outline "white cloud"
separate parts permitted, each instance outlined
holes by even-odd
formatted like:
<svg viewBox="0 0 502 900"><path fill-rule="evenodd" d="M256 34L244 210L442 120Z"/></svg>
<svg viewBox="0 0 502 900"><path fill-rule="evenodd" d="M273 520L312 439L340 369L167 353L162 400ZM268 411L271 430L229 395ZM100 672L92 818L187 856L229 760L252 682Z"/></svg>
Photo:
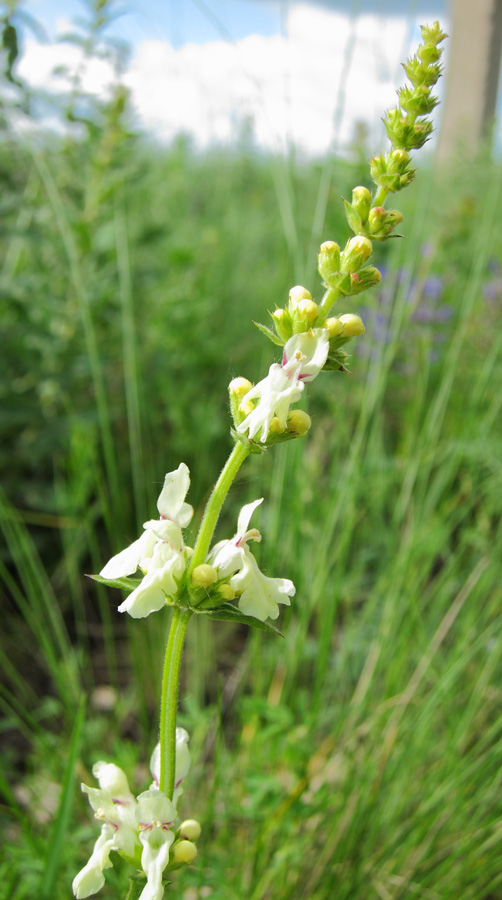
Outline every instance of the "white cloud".
<svg viewBox="0 0 502 900"><path fill-rule="evenodd" d="M201 45L187 44L175 50L167 41L151 40L138 44L124 79L130 89L135 110L142 125L162 139L169 139L181 130L191 133L199 144L231 140L236 132L236 123L249 114L255 120L255 133L259 144L274 149L285 148L291 140L307 152L323 153L333 146L343 147L352 136L356 121L366 121L376 137L382 112L395 102L395 89L400 79L398 63L409 51L409 19L362 15L353 24L347 15L307 5L294 5L290 8L287 37L251 35L233 44L215 40ZM57 64L73 69L82 61L78 49L68 45L41 46L29 40L19 73L35 86L55 88L51 70ZM106 61L92 60L84 76L84 89L98 94L106 93L113 79L111 67Z"/></svg>
<svg viewBox="0 0 502 900"><path fill-rule="evenodd" d="M94 58L84 62L82 50L74 45L67 43L59 43L51 45L39 43L30 38L26 43L26 48L17 70L21 79L26 81L35 88L41 88L51 91L61 91L66 92L71 89L71 76L81 68L82 74L82 89L91 94L106 96L109 92L113 79L113 68L108 61Z"/></svg>

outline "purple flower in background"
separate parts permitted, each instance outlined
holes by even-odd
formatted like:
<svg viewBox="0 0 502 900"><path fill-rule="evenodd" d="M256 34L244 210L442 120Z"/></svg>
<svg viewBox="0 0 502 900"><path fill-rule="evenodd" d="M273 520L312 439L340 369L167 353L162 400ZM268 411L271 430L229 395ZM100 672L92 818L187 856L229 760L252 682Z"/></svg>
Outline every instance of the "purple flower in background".
<svg viewBox="0 0 502 900"><path fill-rule="evenodd" d="M423 298L433 302L439 300L443 293L443 281L439 276L431 275L423 283L421 292Z"/></svg>
<svg viewBox="0 0 502 900"><path fill-rule="evenodd" d="M377 306L369 307L364 311L367 327L373 335L375 344L386 345L392 340L393 320L393 313L399 293L405 292L404 301L412 307L412 311L407 328L420 329L420 333L427 336L435 345L445 343L447 337L440 329L452 318L454 311L453 306L443 301L444 291L444 279L436 274L429 274L427 278L412 278L409 269L401 268L394 275L393 280L380 290L377 296ZM368 345L360 344L357 349L360 354L370 355ZM441 352L436 349L429 359L433 362L440 358ZM408 340L407 330L403 335L404 341ZM416 340L410 338L412 345ZM427 256L426 247L423 254ZM428 332L423 331L427 326Z"/></svg>
<svg viewBox="0 0 502 900"><path fill-rule="evenodd" d="M493 302L502 299L502 277L498 276L500 277L496 277L484 284L483 289L483 295L487 301Z"/></svg>

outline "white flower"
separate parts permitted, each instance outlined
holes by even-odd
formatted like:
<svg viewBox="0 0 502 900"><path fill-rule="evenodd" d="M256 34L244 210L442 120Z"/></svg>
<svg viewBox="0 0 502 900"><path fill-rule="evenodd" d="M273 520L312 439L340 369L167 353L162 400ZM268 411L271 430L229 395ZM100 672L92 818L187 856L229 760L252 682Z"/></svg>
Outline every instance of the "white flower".
<svg viewBox="0 0 502 900"><path fill-rule="evenodd" d="M137 834L135 813L136 801L129 788L126 776L119 767L101 761L95 764L92 770L100 785L99 789L81 785L82 791L86 793L96 818L103 823L99 837L88 862L73 880L73 893L80 900L98 892L104 883L103 869L111 867L109 858L111 850L119 850L129 857L134 857L136 848L139 844Z"/></svg>
<svg viewBox="0 0 502 900"><path fill-rule="evenodd" d="M329 349L329 338L327 330L322 327L292 336L285 345L281 364L272 364L266 377L243 396L242 404L259 397L259 403L246 417L237 429L241 433L247 433L252 440L261 429L260 441L266 442L271 422L275 415L282 429L286 428L287 417L291 404L298 401L304 388L304 383L313 380L320 372L326 361Z"/></svg>
<svg viewBox="0 0 502 900"><path fill-rule="evenodd" d="M191 762L189 750L188 746L189 736L185 729L178 727L176 729L176 750L175 779L173 799L175 807L179 798L183 792L181 785L189 771ZM150 769L154 782L153 787L159 787L160 779L160 743L158 743L152 754L150 762Z"/></svg>
<svg viewBox="0 0 502 900"><path fill-rule="evenodd" d="M244 506L239 514L237 534L230 540L218 542L212 549L209 557L212 565L216 567L220 578L231 576L229 583L234 590L240 594L238 606L242 613L259 619L263 621L267 618L276 619L279 613L278 603L290 605L290 597L295 594L294 584L288 579L266 577L260 570L248 546L250 540L261 541L261 533L256 529L247 530L253 511L264 501L260 499Z"/></svg>
<svg viewBox="0 0 502 900"><path fill-rule="evenodd" d="M190 767L190 756L188 748L189 734L182 728L176 728L176 764L174 797L172 802L158 787L160 768L160 749L158 745L153 752L150 765L155 784L136 798L131 794L125 773L115 765L101 761L95 764L92 771L99 783L99 789L82 784L82 789L87 795L96 818L102 823L101 832L88 862L73 880L73 893L80 900L96 893L105 884L103 870L111 866L110 854L112 850L119 851L127 860L143 870L147 881L138 900L162 900L164 893L162 881L163 873L169 862L169 850L176 837L172 829L177 816L176 801L182 790L180 786ZM193 855L181 861L190 862Z"/></svg>
<svg viewBox="0 0 502 900"><path fill-rule="evenodd" d="M161 609L169 598L176 594L178 583L186 567L187 561L182 529L188 525L193 514L193 508L183 501L190 485L189 470L182 462L176 470L167 474L157 503L160 519L147 521L144 525L145 532L139 539L111 559L100 572L101 577L112 580L134 574L139 567L145 573L141 582L119 607L119 612L128 612L132 617L139 618Z"/></svg>
<svg viewBox="0 0 502 900"><path fill-rule="evenodd" d="M139 826L139 839L143 847L141 858L141 866L147 878L147 883L140 896L139 900L161 900L164 895L164 888L162 884L162 875L169 861L169 849L174 840L174 834L171 829L176 817L176 810L174 805L159 789L151 789L139 795L136 816Z"/></svg>

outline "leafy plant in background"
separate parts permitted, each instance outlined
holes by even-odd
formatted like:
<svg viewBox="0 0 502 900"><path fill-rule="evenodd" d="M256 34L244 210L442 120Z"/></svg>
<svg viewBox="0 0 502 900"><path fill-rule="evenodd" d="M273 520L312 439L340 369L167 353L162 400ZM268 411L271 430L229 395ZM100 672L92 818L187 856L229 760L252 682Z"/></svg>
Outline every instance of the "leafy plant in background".
<svg viewBox="0 0 502 900"><path fill-rule="evenodd" d="M404 219L399 211L384 207L387 196L403 189L415 178L409 151L422 147L433 129L428 117L437 102L430 92L440 75L440 44L445 37L437 21L432 27L422 27L423 42L405 67L411 86L398 90L399 106L385 114L385 125L392 149L374 158L369 166L376 191L359 186L353 189L351 202L345 201L346 220L354 233L342 250L333 240L321 244L317 265L326 291L318 305L304 286L291 289L288 304L271 312L272 326L257 326L282 352L281 361L271 365L267 375L255 385L240 376L229 384L234 446L209 498L193 548L186 546L183 531L189 524L194 510L185 500L190 483L189 468L183 463L167 475L157 503L159 518L145 522L143 535L107 563L95 580L128 592L119 610L139 619L172 606L172 616L163 669L160 711L160 741L151 758L152 786L135 799L122 770L112 763L99 762L92 768L100 788L82 786L102 827L90 859L73 881L73 891L79 900L97 892L104 885L104 870L111 866L110 853L115 851L142 873L131 878L129 900L161 900L168 872L194 860L200 827L192 818L177 825L180 787L189 770L188 734L177 726L177 708L182 652L187 627L193 616L240 623L268 631L276 630L267 620L279 617L279 604L289 605L296 588L290 579L264 576L249 548L250 541L262 541L259 530L249 527L251 518L262 499L243 505L234 537L211 544L224 501L241 466L250 454L261 454L274 445L305 436L312 421L304 410L290 408L301 400L306 386L324 370L345 373L348 364L347 343L364 332L363 320L353 313L330 316L334 302L355 297L380 282L381 272L369 263L373 241L386 241Z"/></svg>

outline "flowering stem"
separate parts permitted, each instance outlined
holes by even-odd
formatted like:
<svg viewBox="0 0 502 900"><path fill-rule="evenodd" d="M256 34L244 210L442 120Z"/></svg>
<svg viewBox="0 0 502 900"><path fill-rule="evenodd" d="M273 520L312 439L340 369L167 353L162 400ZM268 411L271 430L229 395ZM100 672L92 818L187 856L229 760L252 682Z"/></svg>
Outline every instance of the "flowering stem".
<svg viewBox="0 0 502 900"><path fill-rule="evenodd" d="M160 789L168 798L172 799L175 783L176 747L176 719L180 673L181 658L185 634L188 622L192 614L190 610L175 606L166 649L162 682L160 721L160 778L159 785Z"/></svg>
<svg viewBox="0 0 502 900"><path fill-rule="evenodd" d="M340 291L336 288L330 287L325 293L319 305L319 309L323 316L323 320L325 319L334 303L338 299L340 295Z"/></svg>
<svg viewBox="0 0 502 900"><path fill-rule="evenodd" d="M377 191L373 200L373 206L378 207L382 207L389 193L387 189L381 186L380 186Z"/></svg>
<svg viewBox="0 0 502 900"><path fill-rule="evenodd" d="M189 609L175 606L166 648L162 684L160 722L160 789L168 798L172 799L175 783L176 747L176 719L182 651L187 626L192 613ZM236 442L213 490L205 510L190 563L188 573L205 560L221 508L231 485L241 465L249 454L250 450L240 442Z"/></svg>
<svg viewBox="0 0 502 900"><path fill-rule="evenodd" d="M189 575L195 567L205 562L211 541L224 500L239 469L251 451L243 443L237 442L222 470L209 499L202 519L188 571Z"/></svg>

